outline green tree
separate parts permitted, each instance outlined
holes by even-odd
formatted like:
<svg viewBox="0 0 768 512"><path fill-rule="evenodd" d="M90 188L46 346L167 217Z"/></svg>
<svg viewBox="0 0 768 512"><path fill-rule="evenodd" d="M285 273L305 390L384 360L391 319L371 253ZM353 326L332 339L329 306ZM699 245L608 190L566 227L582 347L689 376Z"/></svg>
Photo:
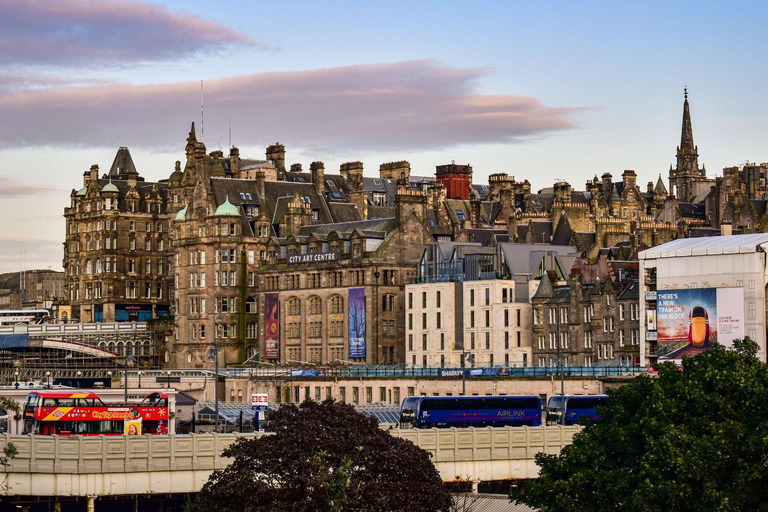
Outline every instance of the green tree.
<svg viewBox="0 0 768 512"><path fill-rule="evenodd" d="M382 511L396 510L421 511L448 511L451 505L450 496L443 488L441 478L426 452L409 441L394 437L379 428L376 420L357 413L352 406L328 401L321 403L307 401L299 406L285 405L270 415L267 428L275 434L248 440L242 438L223 453L234 460L226 469L214 472L196 498L191 509L201 512L208 511Z"/></svg>
<svg viewBox="0 0 768 512"><path fill-rule="evenodd" d="M540 468L540 477L529 484L525 495L510 499L549 511L748 511L768 510L768 366L756 359L757 346L751 339L734 341L734 351L719 345L693 358L685 358L680 368L668 362L657 366L658 377L641 376L613 393L598 422L588 424L559 455L538 454L536 461Z"/></svg>

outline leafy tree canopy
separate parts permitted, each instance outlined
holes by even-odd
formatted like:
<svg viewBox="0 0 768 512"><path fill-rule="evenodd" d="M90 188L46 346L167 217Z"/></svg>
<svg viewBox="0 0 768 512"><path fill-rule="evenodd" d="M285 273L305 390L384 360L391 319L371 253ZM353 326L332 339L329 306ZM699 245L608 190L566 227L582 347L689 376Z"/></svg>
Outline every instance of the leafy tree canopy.
<svg viewBox="0 0 768 512"><path fill-rule="evenodd" d="M719 345L693 358L683 359L682 368L668 362L657 366L658 377L641 376L613 393L598 422L588 424L559 455L538 454L540 477L529 484L525 495L515 499L543 511L751 511L768 510L768 366L756 359L757 346L751 339L734 341L734 351Z"/></svg>
<svg viewBox="0 0 768 512"><path fill-rule="evenodd" d="M352 406L328 401L321 403L307 401L299 406L285 405L270 415L267 427L275 434L249 440L241 439L225 451L223 455L235 459L226 469L214 472L196 498L192 508L197 511L354 511L446 511L451 507L450 495L443 489L441 478L426 452L409 441L394 437L379 428L376 420L356 412Z"/></svg>

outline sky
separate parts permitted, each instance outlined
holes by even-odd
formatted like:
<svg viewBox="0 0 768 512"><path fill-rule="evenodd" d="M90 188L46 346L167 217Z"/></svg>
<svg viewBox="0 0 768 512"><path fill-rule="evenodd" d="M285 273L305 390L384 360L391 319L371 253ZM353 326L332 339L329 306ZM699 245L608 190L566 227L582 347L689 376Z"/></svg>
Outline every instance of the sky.
<svg viewBox="0 0 768 512"><path fill-rule="evenodd" d="M680 137L684 86L688 88L695 142L708 175L721 174L723 167L768 161L768 104L764 91L768 58L757 20L767 19L768 2L463 1L379 2L339 1L290 2L174 0L147 2L120 0L0 0L0 272L39 268L61 269L64 234L63 213L72 190L82 188L82 174L94 163L107 173L119 147L128 146L139 173L150 182L167 178L184 155L185 140L193 121L200 136L202 80L204 104L203 138L209 150L238 145L242 157L263 158L266 146L279 141L286 146L286 164L322 161L330 174L346 161L363 161L366 176L376 176L381 163L407 159L414 175L434 175L435 166L452 162L472 164L475 183L487 183L488 174L503 172L531 182L534 191L563 179L579 190L595 175L636 170L639 185L668 175Z"/></svg>

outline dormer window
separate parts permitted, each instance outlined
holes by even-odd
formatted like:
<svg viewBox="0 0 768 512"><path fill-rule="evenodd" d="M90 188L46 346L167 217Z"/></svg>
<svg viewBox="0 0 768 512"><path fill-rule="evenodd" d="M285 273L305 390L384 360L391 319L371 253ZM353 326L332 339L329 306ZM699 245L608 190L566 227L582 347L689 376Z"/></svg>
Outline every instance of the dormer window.
<svg viewBox="0 0 768 512"><path fill-rule="evenodd" d="M463 221L466 220L465 214L464 214L463 210L456 210L456 214L457 214L459 220Z"/></svg>

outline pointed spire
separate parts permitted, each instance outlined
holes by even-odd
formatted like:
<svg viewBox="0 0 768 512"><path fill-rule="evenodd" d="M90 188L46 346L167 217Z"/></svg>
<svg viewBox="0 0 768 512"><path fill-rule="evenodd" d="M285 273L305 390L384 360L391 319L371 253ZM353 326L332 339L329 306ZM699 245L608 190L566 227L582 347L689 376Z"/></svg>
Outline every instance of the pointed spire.
<svg viewBox="0 0 768 512"><path fill-rule="evenodd" d="M682 127L680 150L688 154L695 152L695 148L693 139L692 128L688 98L687 85L684 89L684 105Z"/></svg>

